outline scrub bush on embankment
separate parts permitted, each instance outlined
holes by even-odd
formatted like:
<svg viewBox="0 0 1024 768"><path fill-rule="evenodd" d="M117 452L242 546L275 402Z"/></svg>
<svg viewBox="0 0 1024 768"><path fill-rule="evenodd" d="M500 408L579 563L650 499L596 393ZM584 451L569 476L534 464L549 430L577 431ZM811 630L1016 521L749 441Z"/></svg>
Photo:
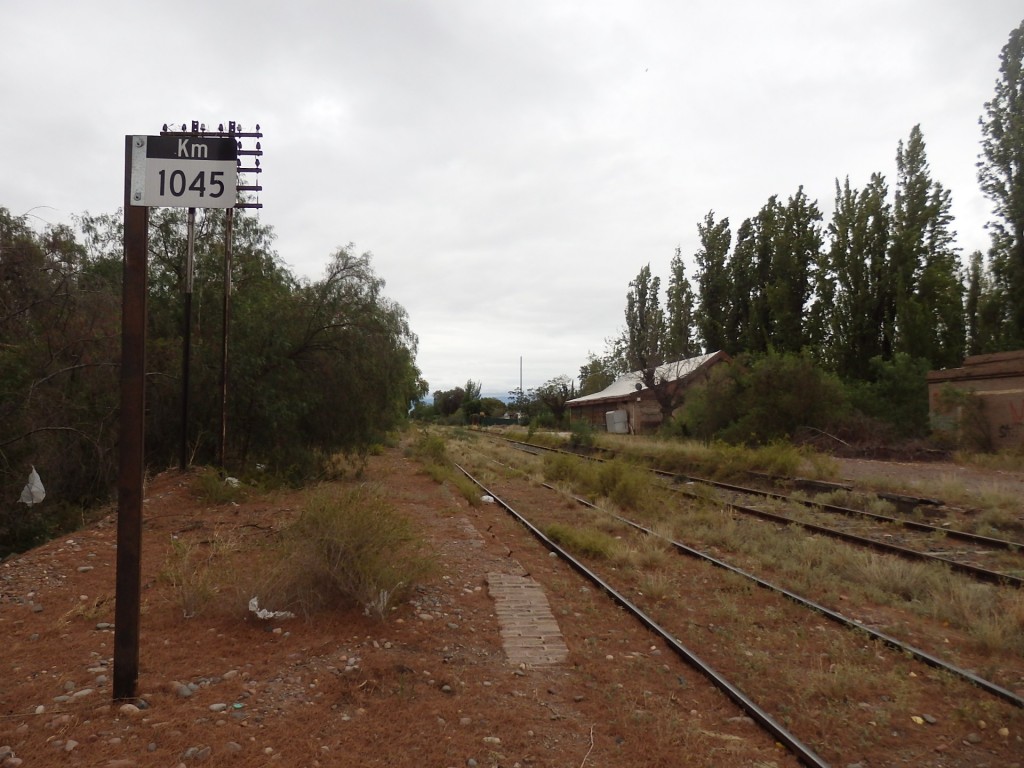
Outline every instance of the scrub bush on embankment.
<svg viewBox="0 0 1024 768"><path fill-rule="evenodd" d="M278 610L289 610L309 616L324 609L359 606L369 615L386 616L390 608L433 570L433 563L420 540L414 535L410 522L394 510L379 491L365 483L337 489L321 489L310 496L296 522L287 528L271 555L267 574L252 591L260 596L261 602Z"/></svg>

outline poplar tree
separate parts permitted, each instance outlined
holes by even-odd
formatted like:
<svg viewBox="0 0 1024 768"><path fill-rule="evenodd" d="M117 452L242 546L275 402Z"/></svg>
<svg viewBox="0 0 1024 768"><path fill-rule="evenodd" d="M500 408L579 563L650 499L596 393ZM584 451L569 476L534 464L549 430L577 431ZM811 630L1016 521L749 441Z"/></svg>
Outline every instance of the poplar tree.
<svg viewBox="0 0 1024 768"><path fill-rule="evenodd" d="M670 263L670 273L666 305L667 313L665 347L665 355L670 362L699 355L698 345L694 336L694 293L685 273L685 265L681 254L681 250L678 246Z"/></svg>
<svg viewBox="0 0 1024 768"><path fill-rule="evenodd" d="M914 126L906 145L900 141L897 152L898 181L895 196L890 257L894 292L891 312L895 320L895 351L927 359L935 368L957 365L962 361L964 346L963 287L952 222L950 192L931 178L921 126Z"/></svg>
<svg viewBox="0 0 1024 768"><path fill-rule="evenodd" d="M813 342L806 311L812 294L812 280L820 257L822 237L820 224L822 217L815 201L809 201L801 186L783 208L779 208L775 231L770 234L771 239L769 280L765 294L767 313L770 320L768 340L772 349L781 352L798 352Z"/></svg>
<svg viewBox="0 0 1024 768"><path fill-rule="evenodd" d="M736 241L727 264L728 294L725 304L726 313L724 326L725 336L724 348L731 356L746 351L763 351L764 346L758 342L754 318L754 308L759 299L759 284L756 272L756 232L754 219L745 219L737 229Z"/></svg>
<svg viewBox="0 0 1024 768"><path fill-rule="evenodd" d="M831 244L824 260L824 267L818 278L819 291L830 304L830 310L823 313L827 319L828 339L823 356L842 378L868 379L871 358L886 356L886 347L890 283L888 276L888 255L891 214L884 177L875 173L864 190L853 189L847 177L842 186L836 181L835 209L828 228Z"/></svg>
<svg viewBox="0 0 1024 768"><path fill-rule="evenodd" d="M630 282L625 313L626 325L623 342L625 358L630 370L642 372L646 384L650 387L654 386L655 369L665 362L665 317L660 301L660 278L652 275L649 263L642 268L635 279Z"/></svg>
<svg viewBox="0 0 1024 768"><path fill-rule="evenodd" d="M698 268L697 279L697 311L695 324L706 353L722 350L728 347L726 331L728 321L730 286L728 259L732 239L728 217L716 222L714 211L709 211L702 223L697 225L701 246L694 256Z"/></svg>
<svg viewBox="0 0 1024 768"><path fill-rule="evenodd" d="M784 205L773 195L754 218L745 220L737 232L737 241L729 262L729 288L727 330L730 352L800 351L810 342L809 325L805 317L812 292L813 278L821 249L820 213L815 203L808 200L801 187Z"/></svg>
<svg viewBox="0 0 1024 768"><path fill-rule="evenodd" d="M1000 73L992 100L985 103L985 113L980 120L983 137L978 169L979 183L984 194L992 201L995 218L988 225L992 238L992 273L1006 292L1000 343L1004 349L1024 347L1024 21L1011 34L1000 55Z"/></svg>

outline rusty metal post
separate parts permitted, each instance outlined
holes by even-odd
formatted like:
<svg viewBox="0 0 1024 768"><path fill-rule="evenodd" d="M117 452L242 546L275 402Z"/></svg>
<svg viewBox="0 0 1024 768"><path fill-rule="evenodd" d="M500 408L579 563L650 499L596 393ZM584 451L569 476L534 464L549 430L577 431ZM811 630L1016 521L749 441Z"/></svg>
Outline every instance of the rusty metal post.
<svg viewBox="0 0 1024 768"><path fill-rule="evenodd" d="M113 690L113 700L132 699L135 695L139 663L139 628L141 585L141 542L144 469L145 357L147 291L148 207L130 204L133 156L133 142L145 141L144 137L125 136L124 256L123 273L119 464Z"/></svg>

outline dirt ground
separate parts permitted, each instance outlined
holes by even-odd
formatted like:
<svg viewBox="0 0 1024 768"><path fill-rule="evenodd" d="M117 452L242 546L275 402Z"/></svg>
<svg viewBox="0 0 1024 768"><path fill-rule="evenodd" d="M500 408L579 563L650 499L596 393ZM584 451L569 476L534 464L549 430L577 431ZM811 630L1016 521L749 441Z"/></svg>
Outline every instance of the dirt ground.
<svg viewBox="0 0 1024 768"><path fill-rule="evenodd" d="M884 491L897 487L909 494L916 493L925 496L941 495L944 488L961 487L969 493L1002 492L1024 498L1024 473L964 466L946 461L925 462L883 461L860 459L838 459L840 478L860 487L881 487Z"/></svg>
<svg viewBox="0 0 1024 768"><path fill-rule="evenodd" d="M210 505L193 493L194 475L164 472L148 484L144 515L142 615L137 698L130 704L112 701L116 520L113 512L99 523L0 564L0 635L6 644L0 666L0 766L309 766L753 766L757 768L796 766L794 759L686 666L530 538L520 526L486 505L475 507L420 472L417 464L395 450L372 459L364 481L377 483L430 544L441 567L384 621L353 611L302 618L261 620L244 610L247 597L221 585L226 605L186 618L180 594L164 575L177 541L200 547L230 541L222 563L227 574L245 568L251 549L285 526L301 506L302 494L278 494L233 504ZM508 662L489 585L494 573L524 576L541 583L570 653L564 664L536 667ZM942 765L1009 765L1004 759L975 749L980 762L946 762ZM881 763L835 762L865 768Z"/></svg>

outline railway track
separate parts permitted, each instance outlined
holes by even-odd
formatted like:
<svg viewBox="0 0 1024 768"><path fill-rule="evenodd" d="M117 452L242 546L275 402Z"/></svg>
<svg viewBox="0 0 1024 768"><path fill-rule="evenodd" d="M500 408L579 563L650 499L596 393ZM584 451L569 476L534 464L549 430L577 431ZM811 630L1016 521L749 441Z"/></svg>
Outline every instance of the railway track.
<svg viewBox="0 0 1024 768"><path fill-rule="evenodd" d="M550 523L550 516L513 509L513 503L498 495L501 489L489 489L481 484L482 489L522 523L548 548L556 553L654 632L675 652L695 667L746 711L751 718L774 736L806 765L824 765L824 761L782 722L755 703L756 697L744 692L706 659L702 651L684 645L676 638L684 636L692 627L674 617L670 620L651 615L627 597L636 587L622 586L613 566L610 579L607 566L599 572L574 556L544 533L544 526ZM809 609L836 625L838 632L857 638L867 637L894 652L887 663L916 663L924 669L939 670L942 677L956 679L986 693L1019 711L1024 707L1024 700L1016 693L975 673L855 620L786 589L778 587L725 561L675 541L669 541L675 551L746 581L804 609ZM602 513L645 537L657 537L656 531L642 523L619 516ZM598 511L589 501L580 497L572 497L578 505ZM538 446L520 446L529 453L541 453L544 449ZM708 623L707 630L714 632L734 632L730 629L721 630ZM736 589L734 586L709 587L713 591ZM927 673L908 671L905 675L925 677ZM468 470L459 466L474 482L479 482ZM723 651L715 651L715 658L721 659ZM739 662L727 661L726 666L742 663L742 657ZM752 653L749 647L740 653Z"/></svg>
<svg viewBox="0 0 1024 768"><path fill-rule="evenodd" d="M1024 587L1024 543L888 515L795 497L771 491L654 469L652 473L671 484L679 492L695 495L687 486L716 489L721 502L737 513L788 526L798 526L814 533L911 560L940 563L954 571L988 583ZM578 456L572 452L509 440L523 450L536 454L548 452ZM751 504L752 498L787 507L795 512L784 514L778 510ZM583 457L595 461L605 461L599 458Z"/></svg>
<svg viewBox="0 0 1024 768"><path fill-rule="evenodd" d="M814 751L730 681L629 600L607 581L546 535L524 515L519 512L476 478L465 468L455 465L463 473L502 508L522 524L551 551L555 553L586 579L605 593L617 604L664 642L669 649L708 679L760 727L788 749L802 764L811 768L828 768L829 764Z"/></svg>

